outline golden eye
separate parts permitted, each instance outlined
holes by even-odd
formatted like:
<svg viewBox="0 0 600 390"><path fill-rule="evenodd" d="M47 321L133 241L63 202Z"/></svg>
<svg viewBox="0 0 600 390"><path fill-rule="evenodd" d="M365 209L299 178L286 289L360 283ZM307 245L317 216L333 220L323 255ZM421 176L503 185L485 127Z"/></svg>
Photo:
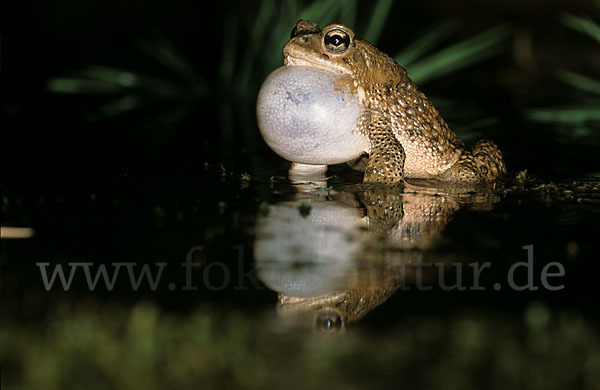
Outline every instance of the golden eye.
<svg viewBox="0 0 600 390"><path fill-rule="evenodd" d="M350 42L350 36L342 30L336 29L327 33L324 38L324 43L325 47L328 51L332 53L337 54L341 53L348 49Z"/></svg>

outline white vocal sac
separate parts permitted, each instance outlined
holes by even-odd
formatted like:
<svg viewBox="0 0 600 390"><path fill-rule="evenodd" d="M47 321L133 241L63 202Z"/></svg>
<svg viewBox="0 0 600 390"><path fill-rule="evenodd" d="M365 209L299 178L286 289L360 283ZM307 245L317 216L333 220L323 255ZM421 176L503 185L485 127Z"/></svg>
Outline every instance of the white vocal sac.
<svg viewBox="0 0 600 390"><path fill-rule="evenodd" d="M368 138L357 130L357 125L362 109L357 96L349 82L340 75L335 73L302 66L288 66L279 68L272 72L263 83L257 99L257 118L260 131L267 144L280 156L293 162L316 165L328 165L346 162L358 158L368 147Z"/></svg>

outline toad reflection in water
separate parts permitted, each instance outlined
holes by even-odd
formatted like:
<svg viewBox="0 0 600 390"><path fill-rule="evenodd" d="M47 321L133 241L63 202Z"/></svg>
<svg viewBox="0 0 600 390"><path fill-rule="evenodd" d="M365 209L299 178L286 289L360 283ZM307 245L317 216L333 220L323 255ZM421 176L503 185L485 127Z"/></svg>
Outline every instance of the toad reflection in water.
<svg viewBox="0 0 600 390"><path fill-rule="evenodd" d="M277 310L281 318L294 326L313 327L329 332L342 331L348 322L357 321L389 298L403 285L410 287L421 277L425 284L437 276L437 269L422 269L417 265L427 263L451 263L455 257L432 252L445 226L455 211L464 206L490 210L499 199L491 187L477 188L460 187L438 182L408 182L401 187L371 188L363 186L325 193L318 184L325 186L323 182L316 184L296 184L297 193L289 200L270 205L268 215L258 217L254 255L258 278L269 288L278 292ZM310 211L307 215L300 212L301 204L310 204Z"/></svg>

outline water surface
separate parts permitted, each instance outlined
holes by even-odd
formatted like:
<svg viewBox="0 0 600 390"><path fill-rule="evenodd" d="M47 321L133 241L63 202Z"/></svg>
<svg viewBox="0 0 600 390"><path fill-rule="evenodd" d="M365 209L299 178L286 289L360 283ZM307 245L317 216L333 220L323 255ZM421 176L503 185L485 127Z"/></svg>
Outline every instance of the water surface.
<svg viewBox="0 0 600 390"><path fill-rule="evenodd" d="M272 168L267 164L255 175L220 164L208 164L186 178L123 178L107 185L46 189L42 195L6 189L3 194L3 225L32 228L32 238L2 240L4 296L20 296L19 300L5 300L3 336L5 366L14 379L58 389L71 381L74 368L78 384L161 387L171 384L184 387L201 382L215 388L225 385L270 386L290 380L299 388L335 378L334 389L356 382L373 389L402 376L411 384L492 385L497 382L513 385L536 376L539 389L556 383L593 388L597 373L597 312L593 297L598 210L596 186L591 182L571 187L570 193L535 190L509 182L491 187L466 188L428 181L412 181L396 188L361 185L359 175L342 166L333 167L326 177L288 179L284 162ZM42 267L49 274L59 264L66 272L75 267L72 283L65 291L57 278L48 292L41 273ZM111 289L101 277L91 289L84 268L94 277L103 263L111 276L119 263L121 268ZM156 284L137 278L145 264ZM126 372L146 372L147 376L133 381ZM565 358L578 362L563 366Z"/></svg>

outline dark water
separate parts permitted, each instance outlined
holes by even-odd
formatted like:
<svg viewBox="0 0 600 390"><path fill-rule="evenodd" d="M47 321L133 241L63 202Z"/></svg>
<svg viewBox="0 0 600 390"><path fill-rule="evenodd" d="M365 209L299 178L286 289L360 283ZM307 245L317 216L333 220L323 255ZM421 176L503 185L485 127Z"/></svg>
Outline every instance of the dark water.
<svg viewBox="0 0 600 390"><path fill-rule="evenodd" d="M291 381L291 388L320 387L323 381L334 380L333 388L357 384L376 389L391 380L417 385L484 386L531 384L535 389L556 386L596 387L598 371L597 306L595 302L596 248L599 214L597 184L591 181L573 187L569 195L521 189L510 182L492 187L462 188L433 182L412 181L396 189L362 186L360 175L341 165L328 170L328 177L288 178L286 162L257 156L256 174L247 174L251 169L208 163L197 168L193 175L155 178L125 177L108 182L32 190L5 188L2 199L3 225L33 228L32 238L2 238L3 351L7 382L52 388L120 386L126 388L188 387L203 382L208 388L232 385L244 387L274 386ZM44 285L42 269L50 276L57 265L74 276L66 289L57 278L51 287ZM86 266L92 278L104 264L110 277L120 268L111 288L102 277L92 288L85 277ZM134 287L145 264L157 284L143 279Z"/></svg>

